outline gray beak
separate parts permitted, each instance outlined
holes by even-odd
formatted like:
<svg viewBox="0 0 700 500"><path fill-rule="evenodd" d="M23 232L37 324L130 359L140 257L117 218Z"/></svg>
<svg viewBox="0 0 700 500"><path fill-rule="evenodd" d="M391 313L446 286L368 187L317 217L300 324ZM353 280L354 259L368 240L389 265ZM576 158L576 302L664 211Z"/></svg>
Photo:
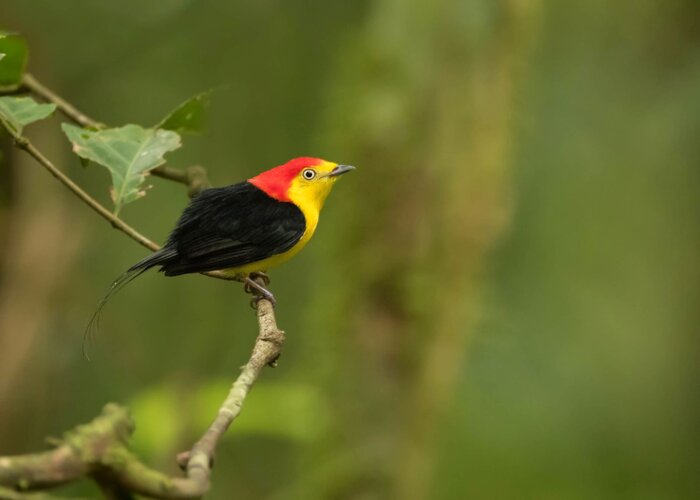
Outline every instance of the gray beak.
<svg viewBox="0 0 700 500"><path fill-rule="evenodd" d="M346 173L352 170L355 170L355 167L350 165L338 165L326 176L333 177L338 176Z"/></svg>

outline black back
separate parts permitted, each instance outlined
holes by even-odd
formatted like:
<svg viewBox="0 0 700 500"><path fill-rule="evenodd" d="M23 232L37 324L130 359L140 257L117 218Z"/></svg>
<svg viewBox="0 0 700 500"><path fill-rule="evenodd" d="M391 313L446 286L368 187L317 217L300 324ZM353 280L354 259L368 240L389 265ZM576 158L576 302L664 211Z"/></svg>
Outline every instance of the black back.
<svg viewBox="0 0 700 500"><path fill-rule="evenodd" d="M304 215L294 203L277 201L247 181L230 186L203 190L184 211L161 252L161 271L169 276L237 267L282 253L292 248L302 237L306 228Z"/></svg>

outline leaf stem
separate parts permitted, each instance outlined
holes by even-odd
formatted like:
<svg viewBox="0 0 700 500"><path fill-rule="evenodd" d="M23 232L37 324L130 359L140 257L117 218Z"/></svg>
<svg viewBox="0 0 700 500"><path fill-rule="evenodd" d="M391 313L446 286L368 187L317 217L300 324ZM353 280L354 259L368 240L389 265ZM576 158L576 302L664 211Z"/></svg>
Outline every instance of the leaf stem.
<svg viewBox="0 0 700 500"><path fill-rule="evenodd" d="M57 179L80 199L105 219L110 222L113 227L121 231L134 240L143 246L153 251L157 250L161 247L140 233L121 219L113 214L74 182L61 171L48 159L26 138L9 129L7 129L13 137L17 146L33 157Z"/></svg>

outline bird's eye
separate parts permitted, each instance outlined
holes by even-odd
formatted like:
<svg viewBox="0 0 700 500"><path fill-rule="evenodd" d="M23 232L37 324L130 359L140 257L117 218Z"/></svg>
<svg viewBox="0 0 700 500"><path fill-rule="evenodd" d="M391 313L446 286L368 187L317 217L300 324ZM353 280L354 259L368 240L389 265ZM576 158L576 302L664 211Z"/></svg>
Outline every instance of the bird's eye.
<svg viewBox="0 0 700 500"><path fill-rule="evenodd" d="M316 177L316 173L314 170L310 169L305 169L302 173L303 178L307 180L311 180Z"/></svg>

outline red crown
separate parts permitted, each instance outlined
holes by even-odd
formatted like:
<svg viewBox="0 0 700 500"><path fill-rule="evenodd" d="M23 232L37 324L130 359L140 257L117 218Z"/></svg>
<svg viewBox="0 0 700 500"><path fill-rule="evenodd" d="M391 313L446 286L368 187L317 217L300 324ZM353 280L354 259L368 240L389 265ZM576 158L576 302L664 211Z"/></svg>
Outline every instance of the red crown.
<svg viewBox="0 0 700 500"><path fill-rule="evenodd" d="M252 184L262 190L270 196L280 201L290 201L287 195L287 192L292 181L303 169L316 166L324 162L322 159L309 157L299 157L291 160L284 164L266 171L248 180Z"/></svg>

